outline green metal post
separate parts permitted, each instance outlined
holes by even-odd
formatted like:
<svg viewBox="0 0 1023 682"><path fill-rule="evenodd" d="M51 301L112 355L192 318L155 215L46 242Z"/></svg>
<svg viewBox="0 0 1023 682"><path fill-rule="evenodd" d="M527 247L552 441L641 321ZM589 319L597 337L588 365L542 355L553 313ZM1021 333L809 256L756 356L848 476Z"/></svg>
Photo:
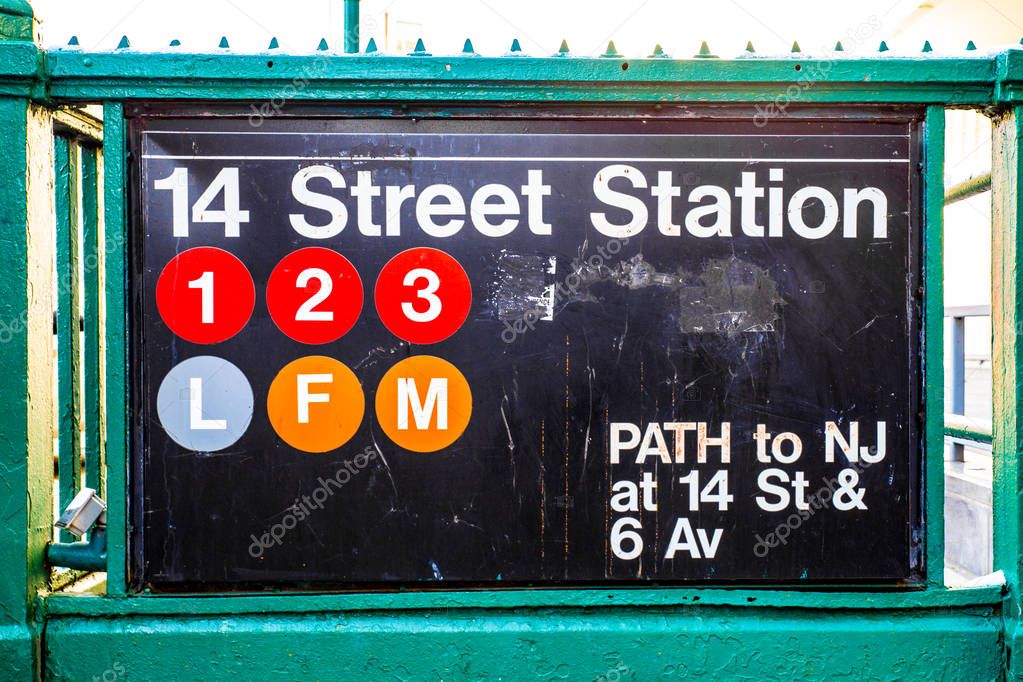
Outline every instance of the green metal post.
<svg viewBox="0 0 1023 682"><path fill-rule="evenodd" d="M101 426L102 387L104 383L101 371L101 337L100 298L102 294L100 270L102 250L100 210L101 206L99 176L100 170L98 149L92 147L82 147L81 158L82 218L83 322L84 332L83 336L84 354L82 408L86 431L85 439L86 485L96 490L101 497L105 496Z"/></svg>
<svg viewBox="0 0 1023 682"><path fill-rule="evenodd" d="M993 450L994 568L1004 571L1009 590L1004 609L1006 657L1009 662L1008 675L1016 676L1023 671L1018 659L1021 653L1019 624L1021 600L1020 578L1023 559L1023 527L1021 523L1019 502L1023 493L1023 470L1020 459L1023 454L1023 330L1023 234L1023 200L1020 195L1023 172L1023 106L1015 106L994 122L992 165L992 242L993 424Z"/></svg>
<svg viewBox="0 0 1023 682"><path fill-rule="evenodd" d="M360 40L360 7L359 0L344 0L344 49L345 53L353 54L359 52Z"/></svg>
<svg viewBox="0 0 1023 682"><path fill-rule="evenodd" d="M127 187L125 126L122 102L106 102L104 106L104 132L103 149L104 171L103 185L105 241L104 250L105 311L104 344L106 369L105 434L106 479L109 499L107 513L107 594L124 594L126 590L127 532L127 474L129 463L127 301L127 229L123 188Z"/></svg>
<svg viewBox="0 0 1023 682"><path fill-rule="evenodd" d="M52 237L51 134L41 135L35 110L29 103L30 85L37 53L32 43L33 21L31 9L25 1L0 0L0 69L8 82L21 81L17 87L7 86L0 97L0 134L4 152L0 157L0 174L5 179L0 189L0 232L3 236L3 247L0 251L0 373L0 403L5 411L0 423L0 605L0 680L36 680L40 669L39 628L34 615L34 602L39 589L45 586L47 576L42 560L52 521L52 405L49 354L52 323L48 296Z"/></svg>
<svg viewBox="0 0 1023 682"><path fill-rule="evenodd" d="M924 138L924 245L923 256L924 300L923 320L924 324L925 422L924 427L925 536L927 581L930 586L939 587L944 585L944 397L943 338L944 303L943 298L943 236L945 112L943 106L930 106L926 108Z"/></svg>
<svg viewBox="0 0 1023 682"><path fill-rule="evenodd" d="M64 509L79 489L81 481L81 391L80 372L81 368L79 307L80 297L79 266L79 147L72 139L58 135L54 141L55 154L56 270L56 311L57 365L59 506ZM76 538L66 531L61 531L61 541L70 542Z"/></svg>

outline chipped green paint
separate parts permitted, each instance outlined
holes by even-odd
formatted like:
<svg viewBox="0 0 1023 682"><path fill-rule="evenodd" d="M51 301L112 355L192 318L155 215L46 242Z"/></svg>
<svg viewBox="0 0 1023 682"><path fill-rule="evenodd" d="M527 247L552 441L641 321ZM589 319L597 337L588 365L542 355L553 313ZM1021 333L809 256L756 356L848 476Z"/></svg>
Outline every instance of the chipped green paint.
<svg viewBox="0 0 1023 682"><path fill-rule="evenodd" d="M0 133L5 141L2 228L4 277L0 282L0 320L30 308L35 295L29 284L42 261L34 255L27 182L33 101L53 107L79 100L104 103L103 145L105 422L104 449L109 500L106 595L39 595L47 580L42 558L49 531L49 452L44 448L47 401L45 329L35 317L35 349L27 333L4 346L0 397L9 414L0 423L0 550L0 679L102 679L265 678L438 678L645 679L689 676L816 679L833 678L992 679L1018 670L1018 622L1023 472L1017 459L1023 451L1022 346L1016 335L1023 309L1017 265L1023 253L1016 227L1023 219L1018 193L1023 93L1023 50L920 57L811 57L798 50L775 59L757 57L751 44L740 59L717 59L705 43L691 59L672 59L657 47L648 58L625 58L611 42L602 57L573 58L565 42L554 57L480 57L468 39L460 56L431 56L420 39L412 56L381 56L372 41L362 55L283 55L275 38L263 54L237 54L223 44L204 53L135 51L126 36L113 52L83 52L78 46L44 53L31 42L33 21L26 2L0 0ZM156 100L264 100L288 91L296 100L329 101L630 103L769 103L815 73L796 104L926 104L924 333L926 373L927 586L916 590L693 588L495 590L332 594L155 595L129 592L127 579L128 427L126 156L124 105ZM950 591L941 586L941 235L943 106L984 106L1000 112L992 183L995 197L995 449L996 567L1005 570L1009 585ZM91 306L86 282L87 324L98 316L98 305ZM345 51L357 51L358 35L348 30ZM45 626L45 652L38 651Z"/></svg>
<svg viewBox="0 0 1023 682"><path fill-rule="evenodd" d="M1021 521L1020 501L1023 496L1023 469L1020 459L1023 454L1023 370L1023 271L1020 267L1023 255L1023 200L1020 193L1023 176L1023 106L1015 106L1002 113L995 121L993 132L992 185L992 252L993 416L993 498L996 511L994 515L994 566L1005 572L1010 591L1005 606L1005 642L1013 674L1023 677L1023 665L1019 661L1023 648L1020 629L1021 590L1019 581L1023 564L1023 525Z"/></svg>

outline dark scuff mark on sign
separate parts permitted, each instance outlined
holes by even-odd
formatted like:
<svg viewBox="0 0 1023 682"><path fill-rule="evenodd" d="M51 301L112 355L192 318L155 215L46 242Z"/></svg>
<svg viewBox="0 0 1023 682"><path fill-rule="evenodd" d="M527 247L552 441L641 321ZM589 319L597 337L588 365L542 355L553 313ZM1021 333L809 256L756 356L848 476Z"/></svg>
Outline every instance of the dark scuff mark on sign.
<svg viewBox="0 0 1023 682"><path fill-rule="evenodd" d="M767 270L735 257L708 261L700 275L689 278L679 291L679 325L683 332L704 333L721 333L731 336L740 333L776 331L779 307L784 305L776 284Z"/></svg>
<svg viewBox="0 0 1023 682"><path fill-rule="evenodd" d="M496 271L492 280L493 286L488 297L498 319L505 321L524 319L528 316L534 316L538 319L552 319L551 306L553 302L551 298L552 289L551 280L556 259L538 254L523 254L502 250L497 257Z"/></svg>
<svg viewBox="0 0 1023 682"><path fill-rule="evenodd" d="M734 335L744 333L775 332L780 309L784 302L777 285L768 270L736 257L708 260L699 272L693 273L680 269L675 272L661 272L640 253L622 261L607 263L580 255L572 260L568 273L552 283L557 263L555 258L536 254L525 254L503 251L498 256L493 285L489 297L492 309L499 320L552 320L555 314L570 303L599 301L592 291L595 284L608 283L630 290L654 287L678 292L678 327L682 333Z"/></svg>

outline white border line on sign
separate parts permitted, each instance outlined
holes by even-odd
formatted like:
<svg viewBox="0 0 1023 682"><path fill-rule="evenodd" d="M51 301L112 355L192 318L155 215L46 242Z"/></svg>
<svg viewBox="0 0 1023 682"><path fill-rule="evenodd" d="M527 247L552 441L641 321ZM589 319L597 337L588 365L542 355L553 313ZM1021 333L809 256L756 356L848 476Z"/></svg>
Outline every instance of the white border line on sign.
<svg viewBox="0 0 1023 682"><path fill-rule="evenodd" d="M527 135L532 138L545 137L604 137L608 138L631 137L645 138L654 137L662 138L683 137L737 137L742 138L749 137L760 138L764 137L827 138L895 138L907 139L911 136L907 134L728 134L706 133L563 133L434 133L391 131L378 132L286 131L198 131L176 130L145 130L143 135L291 135L310 136L314 135L333 136L395 136L436 137L520 137Z"/></svg>
<svg viewBox="0 0 1023 682"><path fill-rule="evenodd" d="M141 158L148 159L181 160L230 160L283 161L298 160L321 161L352 161L359 162L382 161L435 161L458 162L478 161L495 162L554 162L558 161L579 162L707 162L740 163L758 162L771 163L909 163L909 159L893 158L762 158L735 157L731 158L679 157L642 157L638 158L624 157L487 157L465 156L439 157L413 156L292 156L172 155L144 154Z"/></svg>

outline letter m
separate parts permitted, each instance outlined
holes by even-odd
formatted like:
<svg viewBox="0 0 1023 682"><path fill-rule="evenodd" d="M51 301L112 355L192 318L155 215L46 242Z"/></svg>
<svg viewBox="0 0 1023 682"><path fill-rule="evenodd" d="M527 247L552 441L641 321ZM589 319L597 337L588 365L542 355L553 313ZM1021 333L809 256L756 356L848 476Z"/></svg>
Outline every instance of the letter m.
<svg viewBox="0 0 1023 682"><path fill-rule="evenodd" d="M397 391L398 406L397 423L399 430L409 430L409 412L411 407L416 429L424 430L429 428L431 419L435 410L437 415L436 419L438 431L448 429L448 385L447 378L431 378L425 400L421 400L414 378L398 378Z"/></svg>

